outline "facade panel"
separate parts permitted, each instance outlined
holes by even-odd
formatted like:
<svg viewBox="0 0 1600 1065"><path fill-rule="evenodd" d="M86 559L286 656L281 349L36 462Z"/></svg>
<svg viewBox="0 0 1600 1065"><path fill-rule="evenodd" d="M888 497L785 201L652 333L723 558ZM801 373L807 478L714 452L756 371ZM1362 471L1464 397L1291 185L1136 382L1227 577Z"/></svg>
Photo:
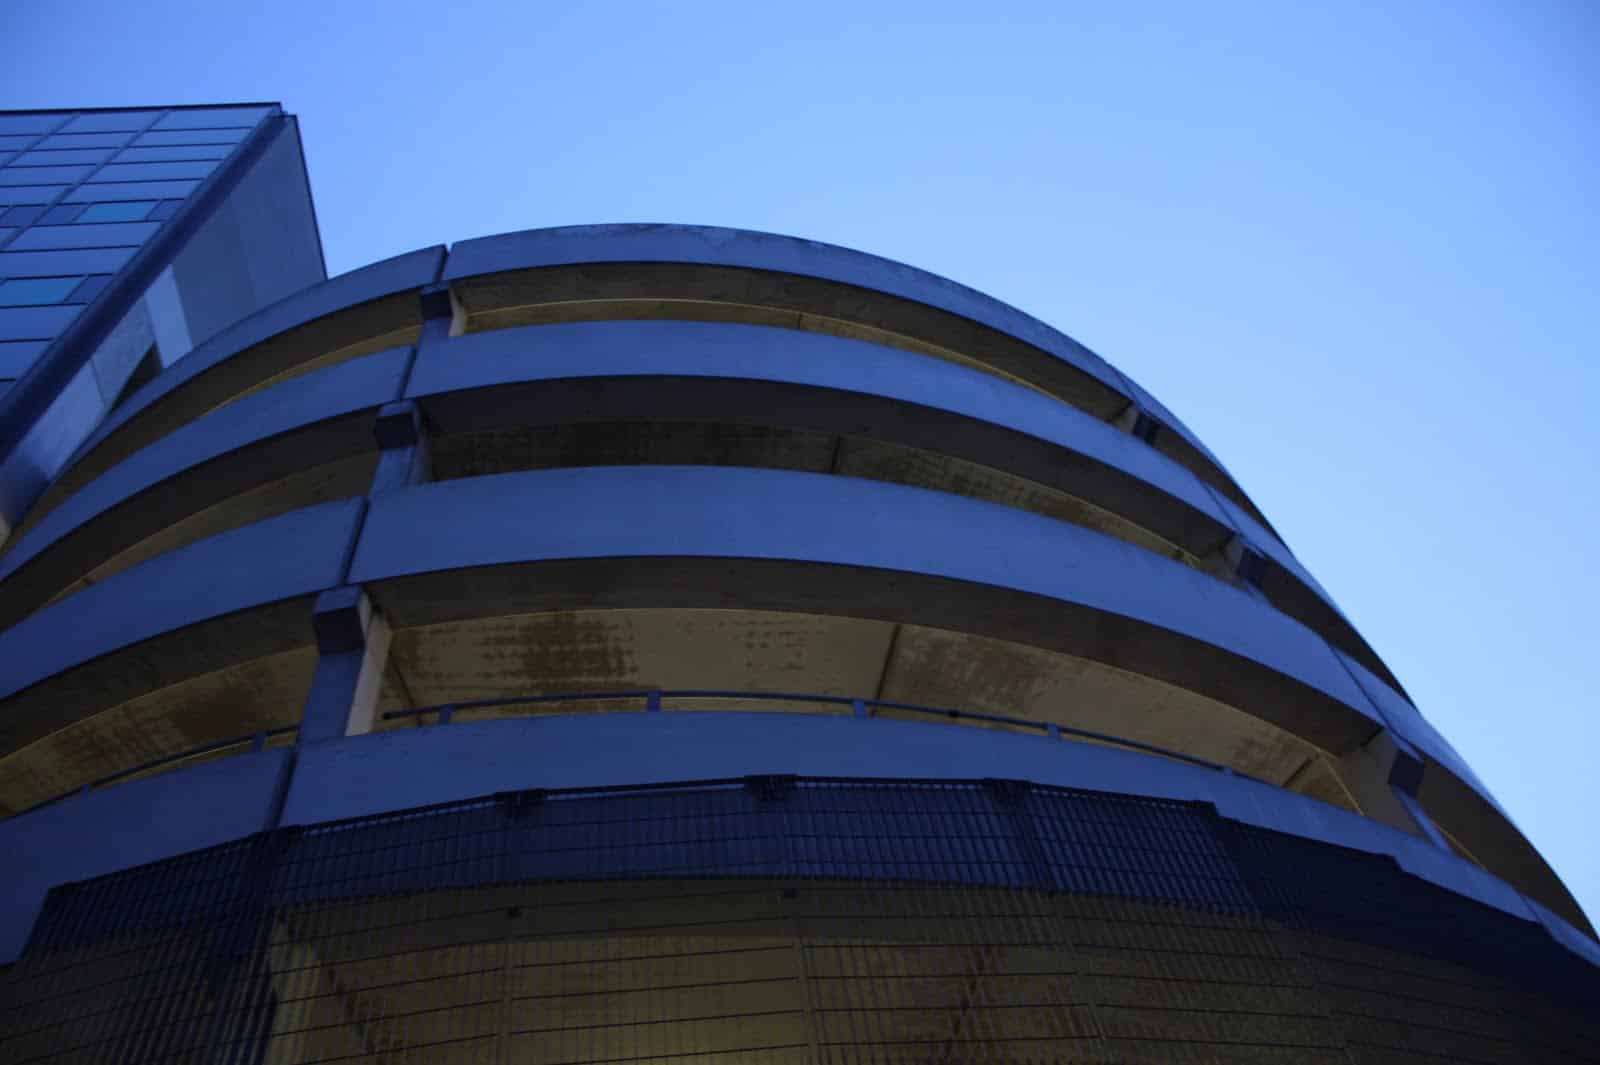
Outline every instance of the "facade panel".
<svg viewBox="0 0 1600 1065"><path fill-rule="evenodd" d="M0 534L8 537L65 456L28 445L36 420L54 408L53 401L100 344L138 310L156 273L191 254L188 249L234 209L238 185L256 170L262 149L299 156L298 138L289 119L274 105L239 108L184 108L0 115L18 151L0 161L0 187L12 225L0 234L0 338L45 344L28 365L7 365L8 389L0 401ZM249 278L252 268L270 283L241 286L224 299L209 291L189 297L208 334L218 319L231 321L325 276L304 181L280 172L272 180L285 184L282 230L260 235L253 248L233 247L225 265L212 264L221 278ZM80 444L111 405L73 423L48 429L48 436ZM153 360L162 366L177 360L192 346L192 330L162 330L160 341L183 349L158 351ZM161 137L159 144L128 145L145 136ZM127 378L110 389L114 400Z"/></svg>

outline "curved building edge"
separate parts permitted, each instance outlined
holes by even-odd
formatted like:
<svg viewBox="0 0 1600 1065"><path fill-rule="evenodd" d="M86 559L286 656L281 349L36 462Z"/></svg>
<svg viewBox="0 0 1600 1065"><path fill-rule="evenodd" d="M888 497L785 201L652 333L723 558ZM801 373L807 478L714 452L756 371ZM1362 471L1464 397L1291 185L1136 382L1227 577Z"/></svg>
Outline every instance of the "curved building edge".
<svg viewBox="0 0 1600 1065"><path fill-rule="evenodd" d="M89 715L251 660L330 652L316 604L354 585L396 626L442 625L555 602L564 609L716 606L666 587L662 560L700 559L752 594L737 607L867 618L890 591L929 608L970 592L969 612L924 617L934 627L1043 647L1047 610L1070 610L1095 636L1051 651L1147 676L1229 707L1322 750L1357 751L1382 740L1406 794L1488 824L1563 916L1428 838L1275 786L1119 751L1059 743L1043 765L1022 739L942 726L738 714L572 717L352 736L248 755L70 799L7 821L3 834L61 830L118 794L134 808L177 787L220 788L217 821L152 839L147 861L283 825L358 816L340 782L375 773L364 792L390 811L519 787L610 786L649 779L650 729L724 737L726 760L674 780L788 772L811 776L996 777L1212 802L1224 816L1393 857L1412 874L1530 921L1594 963L1588 924L1569 894L1202 444L1132 382L1065 335L979 293L898 263L793 238L702 227L602 226L529 231L414 252L316 285L237 323L138 391L83 445L0 555L0 592L25 605L0 635L0 731L7 755L62 728L64 704ZM589 403L598 422L698 420L724 427L759 423L767 469L685 460L730 435L639 442L650 462L512 470L482 442L562 411L536 408L539 395L552 405ZM541 762L542 781L465 790L494 776L497 755L562 729L627 762L597 762L567 783L562 764ZM814 433L841 439L853 430L894 451L894 461L831 477L796 460ZM594 575L602 562L613 600L540 599L540 584L579 586ZM794 733L784 760L753 768L757 724ZM414 476L419 441L458 470L450 480ZM890 729L909 749L856 742L850 728ZM961 465L905 475L929 454ZM939 753L918 752L918 728L937 731ZM816 754L821 736L844 744L834 761ZM280 489L313 465L318 486ZM963 554L972 543L1006 544L1001 554ZM252 791L229 796L229 765ZM260 807L265 791L284 798L281 812ZM1037 769L995 773L1007 758ZM1008 623L985 630L985 609ZM806 595L781 590L800 576Z"/></svg>

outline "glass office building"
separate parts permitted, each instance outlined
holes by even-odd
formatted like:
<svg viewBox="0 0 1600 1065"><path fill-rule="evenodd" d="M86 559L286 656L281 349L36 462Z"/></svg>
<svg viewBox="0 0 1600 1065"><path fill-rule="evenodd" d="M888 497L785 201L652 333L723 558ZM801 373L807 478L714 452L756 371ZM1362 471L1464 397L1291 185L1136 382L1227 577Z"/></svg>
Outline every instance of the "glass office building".
<svg viewBox="0 0 1600 1065"><path fill-rule="evenodd" d="M25 203L0 258L83 250L78 272L4 274L22 300L6 327L20 367L6 410L13 528L0 561L0 842L17 856L0 893L0 1061L695 1063L1591 1061L1600 1031L1600 944L1572 895L1206 446L1138 383L1064 334L985 295L897 262L789 237L689 225L586 226L512 233L415 251L324 281L292 118L263 105L155 111L5 116L22 169L68 168ZM36 151L133 152L222 127L242 132L219 158L37 160ZM121 377L93 378L120 334L140 337ZM193 163L193 178L105 167ZM117 202L146 205L136 220L87 211ZM126 183L152 191L124 201L97 190ZM35 446L57 412L69 430ZM47 145L75 133L118 143ZM65 403L89 381L95 403Z"/></svg>
<svg viewBox="0 0 1600 1065"><path fill-rule="evenodd" d="M0 535L8 535L45 483L120 397L226 325L326 276L295 122L274 104L234 106L0 113Z"/></svg>

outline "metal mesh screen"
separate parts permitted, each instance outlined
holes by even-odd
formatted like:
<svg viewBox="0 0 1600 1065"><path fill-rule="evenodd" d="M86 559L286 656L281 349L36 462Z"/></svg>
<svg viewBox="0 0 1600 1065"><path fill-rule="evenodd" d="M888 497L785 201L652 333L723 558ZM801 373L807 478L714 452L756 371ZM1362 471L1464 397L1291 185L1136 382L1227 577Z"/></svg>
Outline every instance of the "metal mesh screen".
<svg viewBox="0 0 1600 1065"><path fill-rule="evenodd" d="M280 831L52 892L24 957L3 977L0 1060L20 1062L418 1062L637 1063L1206 1062L1593 1061L1600 992L1594 971L1531 926L1408 877L1390 861L1223 821L1207 806L993 782L834 781L768 777L649 789L511 794L399 814Z"/></svg>

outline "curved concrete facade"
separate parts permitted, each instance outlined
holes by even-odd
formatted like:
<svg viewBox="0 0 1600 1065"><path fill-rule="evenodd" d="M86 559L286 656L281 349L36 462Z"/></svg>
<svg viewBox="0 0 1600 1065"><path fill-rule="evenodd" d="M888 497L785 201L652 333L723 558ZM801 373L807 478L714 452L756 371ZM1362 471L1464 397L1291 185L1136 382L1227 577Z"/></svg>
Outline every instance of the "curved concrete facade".
<svg viewBox="0 0 1600 1065"><path fill-rule="evenodd" d="M741 777L1006 780L1207 805L1227 820L1392 860L1410 876L1532 928L1593 966L1600 953L1572 896L1212 454L1173 415L1106 361L1052 328L981 294L898 263L792 238L691 226L597 226L515 233L410 253L307 289L218 334L126 400L78 451L0 555L0 801L12 814L0 836L42 857L10 890L0 922L7 960L20 952L51 887L267 832L531 789L613 787ZM94 840L144 810L164 827L102 849ZM613 698L517 704L517 698L598 692ZM91 844L67 853L41 842L66 836ZM739 692L814 696L775 703Z"/></svg>

